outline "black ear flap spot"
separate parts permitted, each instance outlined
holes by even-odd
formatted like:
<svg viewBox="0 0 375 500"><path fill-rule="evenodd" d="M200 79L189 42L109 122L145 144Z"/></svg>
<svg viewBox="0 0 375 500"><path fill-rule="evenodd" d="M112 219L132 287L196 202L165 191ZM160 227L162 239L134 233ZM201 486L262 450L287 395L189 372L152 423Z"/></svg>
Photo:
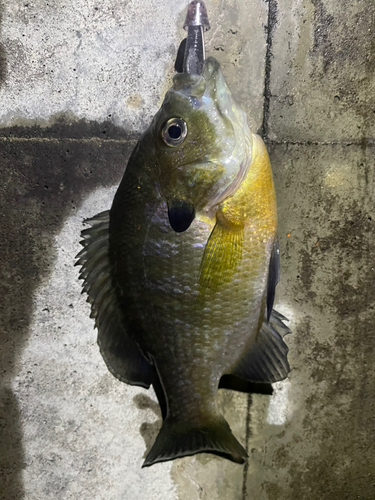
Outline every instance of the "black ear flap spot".
<svg viewBox="0 0 375 500"><path fill-rule="evenodd" d="M188 38L186 38L181 41L177 54L175 62L175 71L178 73L183 73L184 56L187 39Z"/></svg>
<svg viewBox="0 0 375 500"><path fill-rule="evenodd" d="M195 217L195 209L193 205L189 202L185 200L173 200L168 203L168 215L170 224L172 228L175 232L183 232L188 229Z"/></svg>

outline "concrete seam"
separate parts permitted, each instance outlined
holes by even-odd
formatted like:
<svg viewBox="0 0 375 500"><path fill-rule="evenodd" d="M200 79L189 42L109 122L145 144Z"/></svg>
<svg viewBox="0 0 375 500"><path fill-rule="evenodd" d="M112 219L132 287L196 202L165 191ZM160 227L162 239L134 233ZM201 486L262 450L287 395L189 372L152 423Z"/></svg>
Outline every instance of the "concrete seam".
<svg viewBox="0 0 375 500"><path fill-rule="evenodd" d="M370 146L375 144L375 138L366 138L365 141L362 139L360 140L348 140L326 141L302 140L303 141L282 140L278 140L268 139L267 143L271 145L299 145L303 146L307 145L309 146L313 145L326 146L338 145L345 146L363 146L364 142L365 142L366 146Z"/></svg>
<svg viewBox="0 0 375 500"><path fill-rule="evenodd" d="M252 403L252 395L248 394L247 400L246 421L246 437L245 448L247 455L249 455L249 443L251 433L252 435L250 426L251 420L250 411ZM249 456L248 456L245 463L244 466L243 475L242 496L242 500L246 500L247 496L247 478L249 467Z"/></svg>
<svg viewBox="0 0 375 500"><path fill-rule="evenodd" d="M135 142L138 140L134 138L126 139L101 139L97 137L83 138L77 138L63 137L59 138L41 137L21 137L23 136L16 137L12 137L0 136L0 142L22 142L26 141L31 142L47 142L56 143L67 142L78 142L82 143L84 142L91 143L95 142L100 143L124 143Z"/></svg>
<svg viewBox="0 0 375 500"><path fill-rule="evenodd" d="M268 141L270 104L271 93L270 89L271 67L271 63L273 55L272 50L272 38L277 22L277 0L268 0L268 12L267 27L265 28L267 32L265 66L264 89L263 98L264 96L263 107L263 119L260 133L265 141L266 142Z"/></svg>
<svg viewBox="0 0 375 500"><path fill-rule="evenodd" d="M60 137L62 138L40 137L28 137L18 136L14 137L4 136L0 136L0 142L6 143L7 142L33 142L31 141L40 142L49 142L58 144L62 142L101 143L101 144L108 143L128 143L137 142L140 138L109 139L111 138L102 139L97 137L82 138ZM327 141L305 140L298 141L294 140L281 140L267 139L267 144L271 145L298 145L303 146L307 145L330 146L334 145L349 146L371 146L375 145L375 138L365 138L360 140L349 140Z"/></svg>

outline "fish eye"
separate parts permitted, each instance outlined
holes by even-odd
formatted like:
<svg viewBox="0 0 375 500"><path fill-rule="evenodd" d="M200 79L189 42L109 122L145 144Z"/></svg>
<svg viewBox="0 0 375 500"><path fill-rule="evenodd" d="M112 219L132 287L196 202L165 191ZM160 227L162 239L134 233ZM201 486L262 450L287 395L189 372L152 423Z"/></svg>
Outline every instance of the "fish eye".
<svg viewBox="0 0 375 500"><path fill-rule="evenodd" d="M161 135L163 140L168 146L172 147L176 147L183 143L186 137L187 133L187 127L186 123L183 119L179 118L171 118L164 124L161 131Z"/></svg>

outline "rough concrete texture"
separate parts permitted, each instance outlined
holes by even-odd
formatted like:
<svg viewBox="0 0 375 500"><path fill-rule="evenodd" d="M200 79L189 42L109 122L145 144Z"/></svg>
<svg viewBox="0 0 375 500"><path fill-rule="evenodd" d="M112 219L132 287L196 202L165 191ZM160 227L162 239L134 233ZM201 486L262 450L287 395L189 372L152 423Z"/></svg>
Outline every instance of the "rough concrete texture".
<svg viewBox="0 0 375 500"><path fill-rule="evenodd" d="M137 2L129 0L108 0L101 2L94 0L44 1L13 0L3 4L1 33L2 37L2 50L5 55L2 73L5 80L0 91L0 126L25 125L38 124L46 128L67 113L67 121L85 120L110 123L124 128L127 133L143 132L160 105L165 92L170 85L177 48L184 34L182 27L186 13L187 0ZM261 124L264 69L263 58L258 55L266 50L262 27L267 21L267 9L262 2L230 0L224 4L217 1L207 2L214 27L208 41L208 51L223 61L228 77L257 126Z"/></svg>
<svg viewBox="0 0 375 500"><path fill-rule="evenodd" d="M275 166L275 179L278 193L280 222L279 229L283 276L278 292L279 301L292 318L293 335L287 338L292 369L288 382L286 419L277 425L267 425L265 397L257 396L251 414L255 422L249 446L251 455L247 484L249 498L280 500L295 499L370 499L375 497L375 456L372 444L375 434L374 359L374 328L372 323L375 294L374 285L375 266L373 241L374 207L374 146L366 148L344 144L328 145L270 145L271 157Z"/></svg>
<svg viewBox="0 0 375 500"><path fill-rule="evenodd" d="M374 3L370 0L337 3L332 0L207 0L212 27L207 36L207 52L217 57L237 98L249 114L253 129L261 131L269 147L278 197L282 275L276 308L289 317L293 335L287 336L292 370L288 380L275 385L273 396L220 392L220 404L235 434L248 449L249 461L242 467L206 453L140 470L140 466L162 422L153 392L121 384L108 373L96 347L96 335L72 262L78 249L82 219L108 207L139 132L144 129L170 84L176 50L183 35L181 26L187 1L148 2L78 0L74 2L14 1L1 4L0 87L0 198L2 218L0 245L0 374L0 500L32 500L59 499L268 500L375 499L374 336L374 111Z"/></svg>
<svg viewBox="0 0 375 500"><path fill-rule="evenodd" d="M270 81L270 100L269 139L276 140L300 141L304 140L330 142L344 140L349 141L373 138L375 134L374 108L375 104L374 54L375 50L375 18L373 1L367 0L359 0L355 2L343 1L338 2L323 0L270 0L270 5L274 6L270 25L275 27L272 42L272 77Z"/></svg>

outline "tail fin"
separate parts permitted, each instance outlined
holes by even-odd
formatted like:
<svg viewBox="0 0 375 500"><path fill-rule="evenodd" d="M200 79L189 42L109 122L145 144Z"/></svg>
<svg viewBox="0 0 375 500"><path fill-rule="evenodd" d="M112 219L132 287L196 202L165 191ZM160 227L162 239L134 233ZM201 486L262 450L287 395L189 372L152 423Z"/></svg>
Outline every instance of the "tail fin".
<svg viewBox="0 0 375 500"><path fill-rule="evenodd" d="M222 416L217 416L215 420L209 422L209 424L198 427L194 427L188 423L174 420L170 417L166 418L153 446L148 454L142 467L150 466L156 463L192 455L197 453L206 452L212 453L223 457L237 463L244 463L247 456L246 451L233 435L227 422Z"/></svg>

